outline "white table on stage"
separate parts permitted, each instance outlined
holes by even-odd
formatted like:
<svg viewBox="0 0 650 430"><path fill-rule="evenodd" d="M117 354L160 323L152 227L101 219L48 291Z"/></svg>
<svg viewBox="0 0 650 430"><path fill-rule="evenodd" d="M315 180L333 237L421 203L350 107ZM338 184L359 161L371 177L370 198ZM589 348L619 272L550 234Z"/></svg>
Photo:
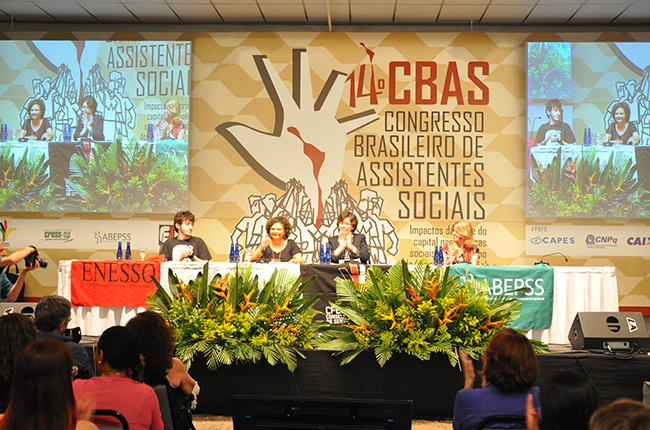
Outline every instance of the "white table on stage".
<svg viewBox="0 0 650 430"><path fill-rule="evenodd" d="M138 313L148 309L144 307L119 307L80 306L72 308L72 318L69 327L80 327L84 335L100 336L105 329L115 325L124 325ZM198 273L203 270L205 262L163 262L161 266L161 284L166 291L170 292L168 281L168 269L172 269L177 276L185 282L195 278ZM71 301L71 264L73 260L64 260L59 262L58 275L58 286L57 293ZM260 282L268 279L276 268L285 268L296 276L300 276L300 266L292 263L280 263L258 264L252 263L254 273L259 276ZM217 273L225 274L234 267L234 263L223 263L209 262L208 272L211 279Z"/></svg>
<svg viewBox="0 0 650 430"><path fill-rule="evenodd" d="M569 344L568 332L577 312L618 311L618 291L614 267L554 267L554 292L552 325L549 329L537 329L529 331L529 337L551 344ZM143 307L73 307L70 327L80 326L83 334L90 335L100 335L105 329L114 325L123 325L138 313L147 309ZM177 276L185 282L195 278L205 265L201 262L166 262L161 264L161 285L169 293L168 276L168 269L172 269ZM262 282L269 278L276 268L284 268L300 277L300 265L289 263L280 263L258 264L253 263L252 268ZM71 299L71 259L59 263L58 294ZM209 262L209 276L212 277L217 273L225 274L235 266L231 263L223 263Z"/></svg>
<svg viewBox="0 0 650 430"><path fill-rule="evenodd" d="M554 291L552 323L550 329L534 329L529 332L529 337L536 339L548 344L569 344L568 336L569 330L577 312L618 312L618 294L615 267L554 267Z"/></svg>

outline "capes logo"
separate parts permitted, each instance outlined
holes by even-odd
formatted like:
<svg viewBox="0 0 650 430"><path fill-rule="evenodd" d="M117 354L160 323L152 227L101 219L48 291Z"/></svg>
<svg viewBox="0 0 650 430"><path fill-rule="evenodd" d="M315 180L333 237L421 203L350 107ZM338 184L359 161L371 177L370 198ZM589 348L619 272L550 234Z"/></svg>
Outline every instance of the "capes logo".
<svg viewBox="0 0 650 430"><path fill-rule="evenodd" d="M631 246L650 246L650 237L629 237L627 240L627 244Z"/></svg>
<svg viewBox="0 0 650 430"><path fill-rule="evenodd" d="M533 245L550 244L563 244L567 245L575 243L575 237L561 237L563 236L557 237L536 236L532 238L531 237L530 241Z"/></svg>

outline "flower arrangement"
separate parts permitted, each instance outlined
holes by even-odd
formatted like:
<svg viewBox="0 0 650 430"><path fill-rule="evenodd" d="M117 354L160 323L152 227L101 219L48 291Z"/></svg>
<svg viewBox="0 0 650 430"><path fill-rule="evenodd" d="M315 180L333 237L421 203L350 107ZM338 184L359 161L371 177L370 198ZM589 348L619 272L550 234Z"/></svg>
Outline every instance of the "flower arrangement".
<svg viewBox="0 0 650 430"><path fill-rule="evenodd" d="M336 288L338 299L334 306L350 320L348 325L332 326L326 331L319 348L334 351L342 356L341 365L349 363L362 352L372 348L381 367L396 353L406 353L417 357L422 360L428 360L432 353L442 353L447 355L451 364L455 366L458 361L458 350L462 349L475 358L484 351L492 335L503 328L518 315L521 305L516 299L507 299L502 296L495 298L488 297L488 281L469 281L461 284L460 278L448 276L449 268L433 267L424 258L410 271L406 262L402 260L393 266L385 273L377 267L368 267L365 284L357 285L351 280L338 279Z"/></svg>
<svg viewBox="0 0 650 430"><path fill-rule="evenodd" d="M260 290L258 276L253 276L251 265L239 265L224 277L218 274L208 283L208 263L196 279L184 284L169 270L169 283L172 293L172 298L154 278L158 288L156 293L148 297L147 304L160 313L175 330L177 345L176 356L189 367L196 353L202 353L209 369L213 370L222 365L259 361L263 357L272 365L283 362L291 372L297 367L297 356L305 357L299 350L313 348L312 341L321 324L311 321L317 312L312 306L320 297L320 294L308 300L302 297L305 288L313 281L313 277L304 283L296 276L283 269L274 271L271 277Z"/></svg>

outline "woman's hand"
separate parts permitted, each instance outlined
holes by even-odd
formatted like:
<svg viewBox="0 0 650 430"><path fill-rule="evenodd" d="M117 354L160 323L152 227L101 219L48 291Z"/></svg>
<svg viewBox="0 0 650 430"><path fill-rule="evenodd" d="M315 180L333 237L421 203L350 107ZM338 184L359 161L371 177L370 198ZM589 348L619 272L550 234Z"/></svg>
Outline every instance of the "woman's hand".
<svg viewBox="0 0 650 430"><path fill-rule="evenodd" d="M529 393L527 397L526 412L526 418L527 430L539 430L539 425L538 414L535 410L533 404L533 395Z"/></svg>

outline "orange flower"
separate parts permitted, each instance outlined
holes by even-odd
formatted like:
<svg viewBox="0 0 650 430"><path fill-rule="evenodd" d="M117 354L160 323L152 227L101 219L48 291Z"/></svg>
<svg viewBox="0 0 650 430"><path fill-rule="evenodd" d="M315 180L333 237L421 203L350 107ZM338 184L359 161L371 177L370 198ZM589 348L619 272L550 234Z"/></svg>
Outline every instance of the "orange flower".
<svg viewBox="0 0 650 430"><path fill-rule="evenodd" d="M362 322L361 326L349 325L346 326L353 329L353 333L362 332L365 334L370 334L372 331L370 327L366 326L366 324L364 320L362 320Z"/></svg>
<svg viewBox="0 0 650 430"><path fill-rule="evenodd" d="M398 324L395 320L394 313L392 309L390 315L381 315L383 320L389 321L393 321L393 323L390 328L391 330L397 326Z"/></svg>
<svg viewBox="0 0 650 430"><path fill-rule="evenodd" d="M439 320L439 326L441 326L448 323L452 323L453 321L453 316L452 316L450 311L446 310L445 309L443 319Z"/></svg>
<svg viewBox="0 0 650 430"><path fill-rule="evenodd" d="M410 328L414 328L414 324L412 320L411 320L409 316L406 316L403 321L403 324L405 324L404 331L406 331Z"/></svg>

